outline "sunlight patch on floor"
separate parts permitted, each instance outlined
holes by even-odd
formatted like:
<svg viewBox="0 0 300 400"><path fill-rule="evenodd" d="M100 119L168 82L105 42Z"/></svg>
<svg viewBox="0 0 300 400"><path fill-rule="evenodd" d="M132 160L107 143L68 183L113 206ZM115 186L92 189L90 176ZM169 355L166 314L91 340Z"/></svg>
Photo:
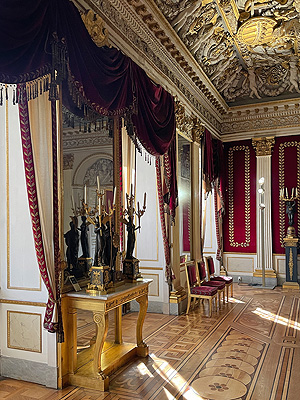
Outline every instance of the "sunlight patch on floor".
<svg viewBox="0 0 300 400"><path fill-rule="evenodd" d="M141 362L137 367L138 371L139 369L140 374L144 376L147 375L152 378L154 377L152 373L149 370L144 363Z"/></svg>
<svg viewBox="0 0 300 400"><path fill-rule="evenodd" d="M232 303L236 303L245 304L245 302L241 300L235 299L237 298L229 297L228 302Z"/></svg>
<svg viewBox="0 0 300 400"><path fill-rule="evenodd" d="M282 317L276 314L270 312L266 310L260 309L262 308L258 308L252 312L262 318L267 319L276 323L280 324L293 328L297 330L300 330L300 324L287 318Z"/></svg>
<svg viewBox="0 0 300 400"><path fill-rule="evenodd" d="M193 388L189 386L187 381L166 361L157 357L153 353L149 355L154 360L153 367L160 376L167 382L171 384L174 388L178 390L183 397L188 400L204 400ZM170 400L175 399L171 393L164 388L166 394Z"/></svg>

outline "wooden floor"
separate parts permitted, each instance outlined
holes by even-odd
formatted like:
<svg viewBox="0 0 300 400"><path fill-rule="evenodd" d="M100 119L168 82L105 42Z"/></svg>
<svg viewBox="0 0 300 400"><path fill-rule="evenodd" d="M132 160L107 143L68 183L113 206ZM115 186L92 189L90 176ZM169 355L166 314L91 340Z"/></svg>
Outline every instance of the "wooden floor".
<svg viewBox="0 0 300 400"><path fill-rule="evenodd" d="M200 305L187 316L168 316L157 314L147 314L144 329L145 340L150 347L150 356L146 359L137 359L110 376L110 391L104 393L72 387L59 391L50 389L34 384L6 379L0 381L0 399L33 400L39 399L48 400L103 400L166 399L195 400L199 399L224 400L278 400L282 399L295 400L300 399L300 355L299 324L300 293L283 292L279 287L274 290L258 289L243 284L234 288L234 298L219 311L209 318L207 305ZM88 315L79 315L78 328L80 346L85 346L94 333L94 328ZM136 312L124 316L124 341L134 335Z"/></svg>

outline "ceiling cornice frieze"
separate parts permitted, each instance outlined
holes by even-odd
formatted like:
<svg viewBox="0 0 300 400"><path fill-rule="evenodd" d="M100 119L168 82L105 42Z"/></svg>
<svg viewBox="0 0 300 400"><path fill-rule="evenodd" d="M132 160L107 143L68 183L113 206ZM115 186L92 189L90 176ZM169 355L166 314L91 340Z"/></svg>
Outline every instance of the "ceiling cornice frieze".
<svg viewBox="0 0 300 400"><path fill-rule="evenodd" d="M296 101L280 101L282 102L270 103L264 103L248 106L232 108L224 118L221 131L221 137L224 138L229 135L235 134L237 138L239 134L243 134L244 139L246 135L249 139L260 132L268 131L276 132L276 136L287 134L295 134L296 130L299 134L300 118L300 104Z"/></svg>
<svg viewBox="0 0 300 400"><path fill-rule="evenodd" d="M69 131L65 129L63 136L63 146L64 150L69 149L82 148L86 148L98 146L112 146L113 142L112 138L108 136L108 132L103 132L103 134L97 132L97 134L93 133L82 132L74 130L69 130Z"/></svg>
<svg viewBox="0 0 300 400"><path fill-rule="evenodd" d="M115 0L80 0L80 3L85 10L90 7L106 21L108 28L111 28L109 37L115 43L120 44L115 36L118 30L122 35L122 42L127 42L127 47L119 45L122 51L129 55L148 72L145 61L146 60L159 71L160 79L159 83L173 94L178 96L186 105L188 109L199 117L202 123L205 123L207 127L211 129L214 134L219 135L221 127L222 114L215 105L210 102L206 95L195 84L190 74L186 73L179 63L174 63L174 58L170 52L170 47L168 48L161 46L161 42L147 24L151 18L149 16L143 20L140 14L144 8L137 9L132 7L127 1ZM140 57L135 54L135 59L133 56L133 52L127 51L128 45L137 49L140 53ZM227 106L223 99L217 94L224 107L222 113L227 111ZM154 76L157 78L158 73Z"/></svg>

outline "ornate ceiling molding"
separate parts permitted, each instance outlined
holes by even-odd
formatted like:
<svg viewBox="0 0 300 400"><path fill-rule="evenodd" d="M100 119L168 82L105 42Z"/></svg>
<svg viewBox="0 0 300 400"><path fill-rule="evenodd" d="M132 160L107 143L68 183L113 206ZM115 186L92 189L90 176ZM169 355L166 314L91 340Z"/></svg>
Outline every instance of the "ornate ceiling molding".
<svg viewBox="0 0 300 400"><path fill-rule="evenodd" d="M267 137L263 138L256 138L252 139L252 144L255 150L256 154L257 157L264 156L269 156L272 154L272 150L275 144L275 138L273 137Z"/></svg>

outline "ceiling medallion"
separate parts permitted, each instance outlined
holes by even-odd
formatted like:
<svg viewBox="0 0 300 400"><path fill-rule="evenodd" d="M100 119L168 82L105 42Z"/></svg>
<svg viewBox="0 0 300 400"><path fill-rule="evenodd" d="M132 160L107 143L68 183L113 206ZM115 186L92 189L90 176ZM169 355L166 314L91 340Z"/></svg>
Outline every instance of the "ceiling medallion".
<svg viewBox="0 0 300 400"><path fill-rule="evenodd" d="M253 47L260 45L272 43L274 39L273 33L274 27L277 23L275 20L269 17L253 17L242 24L238 30L237 36L240 41L248 46Z"/></svg>

